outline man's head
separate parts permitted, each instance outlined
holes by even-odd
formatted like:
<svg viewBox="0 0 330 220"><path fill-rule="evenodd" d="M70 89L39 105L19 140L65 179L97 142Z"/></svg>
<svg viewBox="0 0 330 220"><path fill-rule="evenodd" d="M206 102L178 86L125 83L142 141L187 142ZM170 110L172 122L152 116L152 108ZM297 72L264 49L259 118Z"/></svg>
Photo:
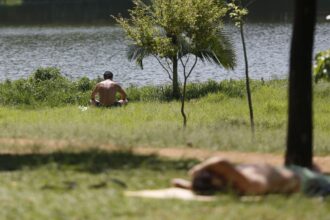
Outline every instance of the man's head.
<svg viewBox="0 0 330 220"><path fill-rule="evenodd" d="M108 79L112 80L113 78L113 73L110 71L106 71L103 75L105 80Z"/></svg>

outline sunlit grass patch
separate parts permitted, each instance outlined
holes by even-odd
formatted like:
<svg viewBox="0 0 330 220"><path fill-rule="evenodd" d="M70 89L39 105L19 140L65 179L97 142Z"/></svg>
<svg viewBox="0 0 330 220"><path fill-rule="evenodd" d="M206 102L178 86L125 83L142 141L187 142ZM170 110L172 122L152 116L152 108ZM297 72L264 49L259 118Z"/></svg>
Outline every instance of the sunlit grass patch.
<svg viewBox="0 0 330 220"><path fill-rule="evenodd" d="M6 0L1 2L0 3L1 4L3 4L7 6L14 6L21 5L23 2L23 0Z"/></svg>
<svg viewBox="0 0 330 220"><path fill-rule="evenodd" d="M188 178L187 171L199 161L182 159L178 160L166 159L151 155L146 156L133 154L131 150L138 146L147 146L151 148L171 147L231 151L251 151L284 153L285 148L287 113L287 90L285 81L253 82L253 91L252 95L255 113L256 131L255 141L251 139L248 108L242 82L231 83L227 81L221 86L215 87L210 81L207 87L216 89L196 97L197 91L187 103L188 125L186 129L182 128L179 102L159 99L164 93L143 92L137 88L130 94L139 94L126 107L109 109L89 107L83 112L78 103L55 106L45 104L40 106L6 105L0 106L0 139L8 139L23 140L23 144L7 143L0 143L0 219L31 219L35 220L54 219L148 219L228 219L274 219L328 219L329 200L322 201L317 198L307 198L301 195L282 196L278 195L269 195L256 199L243 199L233 195L219 194L217 200L209 203L191 202L172 200L159 200L124 197L124 190L156 189L169 187L171 178ZM330 122L329 117L330 95L326 96L329 84L317 84L315 88L314 100L315 142L315 154L329 155L329 143ZM100 147L107 144L117 146L121 151L111 151ZM41 140L39 144L24 145L24 140ZM205 87L195 84L192 92ZM43 145L42 140L50 141L52 146ZM151 99L139 100L147 95ZM155 88L147 91L162 91Z"/></svg>
<svg viewBox="0 0 330 220"><path fill-rule="evenodd" d="M123 152L86 151L78 152L63 151L48 154L0 155L0 162L1 166L0 179L0 219L19 219L26 220L30 219L37 220L52 219L56 220L65 219L153 219L180 219L184 220L199 219L242 219L267 219L296 219L307 220L315 218L322 220L328 218L329 200L322 201L318 198L307 198L299 194L290 196L276 195L269 195L257 198L242 198L234 195L224 194L218 194L216 200L212 202L191 202L176 200L162 200L125 197L123 191L128 190L160 189L169 187L171 178L188 178L187 170L198 162L193 160L173 160L165 159L154 156L141 156ZM8 167L8 163L13 166Z"/></svg>
<svg viewBox="0 0 330 220"><path fill-rule="evenodd" d="M255 142L252 142L248 107L246 98L244 94L244 81L226 81L218 83L210 81L204 84L191 84L191 99L187 101L186 110L188 117L188 127L183 130L179 101L165 101L157 92L156 98L152 98L155 91L161 91L160 87L132 88L131 94L139 94L125 107L111 109L88 107L86 111L79 108L78 104L62 105L58 107L42 106L8 106L0 108L0 137L5 138L27 138L58 140L65 140L71 143L77 142L99 146L103 144L111 144L128 148L136 146L167 147L188 147L217 150L229 150L275 152L282 153L285 148L287 117L287 84L285 80L275 80L266 82L252 81L252 94L256 128ZM329 110L330 102L329 96L324 95L329 88L329 84L322 83L315 85L314 104L315 138L315 153L320 154L329 154L329 145L328 134L330 130ZM197 96L198 91L204 91L203 95ZM145 89L154 92L145 93ZM142 97L146 98L143 102Z"/></svg>

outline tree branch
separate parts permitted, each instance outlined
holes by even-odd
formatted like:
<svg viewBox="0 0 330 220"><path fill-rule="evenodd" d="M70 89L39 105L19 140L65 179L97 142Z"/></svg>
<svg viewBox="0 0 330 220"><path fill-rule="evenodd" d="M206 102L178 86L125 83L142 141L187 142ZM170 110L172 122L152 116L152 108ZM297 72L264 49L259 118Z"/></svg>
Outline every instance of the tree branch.
<svg viewBox="0 0 330 220"><path fill-rule="evenodd" d="M167 58L165 58L165 59L168 69L171 69L171 65L168 60L171 60ZM173 72L173 71L172 70L172 72Z"/></svg>
<svg viewBox="0 0 330 220"><path fill-rule="evenodd" d="M195 56L195 60L193 65L190 70L187 76L187 78L190 76L197 63L198 58L196 57L198 56Z"/></svg>
<svg viewBox="0 0 330 220"><path fill-rule="evenodd" d="M189 61L190 57L189 55L188 58L187 57L185 65L187 65Z"/></svg>
<svg viewBox="0 0 330 220"><path fill-rule="evenodd" d="M170 72L163 64L157 56L153 55L159 63L164 70L166 71L170 80L173 81L173 77L172 79L171 74Z"/></svg>
<svg viewBox="0 0 330 220"><path fill-rule="evenodd" d="M185 63L183 63L182 57L179 57L179 59L181 63L182 67L183 65L183 70L184 78L186 79L187 78L186 73L186 66L187 62Z"/></svg>

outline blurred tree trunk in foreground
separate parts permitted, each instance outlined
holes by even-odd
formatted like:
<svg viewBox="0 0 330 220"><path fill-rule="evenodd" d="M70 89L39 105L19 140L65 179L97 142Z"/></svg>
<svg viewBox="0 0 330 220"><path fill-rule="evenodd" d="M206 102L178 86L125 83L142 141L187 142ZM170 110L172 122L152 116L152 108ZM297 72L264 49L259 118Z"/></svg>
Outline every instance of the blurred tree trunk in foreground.
<svg viewBox="0 0 330 220"><path fill-rule="evenodd" d="M287 146L285 158L285 164L289 165L293 164L305 167L312 168L313 148L313 129L312 106L312 64L314 33L316 18L316 0L295 0L295 14L291 50L289 84L289 104L288 127Z"/></svg>

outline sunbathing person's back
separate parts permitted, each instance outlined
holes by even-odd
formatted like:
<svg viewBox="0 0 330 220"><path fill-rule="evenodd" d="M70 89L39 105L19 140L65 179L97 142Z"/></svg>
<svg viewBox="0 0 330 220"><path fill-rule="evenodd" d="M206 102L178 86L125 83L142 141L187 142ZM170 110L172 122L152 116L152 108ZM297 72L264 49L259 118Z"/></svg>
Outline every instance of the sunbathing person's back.
<svg viewBox="0 0 330 220"><path fill-rule="evenodd" d="M99 94L99 98L100 104L104 106L108 106L113 105L116 101L116 94L119 89L119 85L118 85L114 82L110 80L105 80L97 84L97 89Z"/></svg>
<svg viewBox="0 0 330 220"><path fill-rule="evenodd" d="M104 81L101 82L97 84L91 95L91 104L92 104L96 106L105 107L120 106L127 103L127 95L126 93L120 85L112 80L113 79L113 75L110 71L106 71L104 74ZM116 93L119 92L121 98L118 102L116 99ZM96 100L96 96L98 93L99 99L100 100Z"/></svg>
<svg viewBox="0 0 330 220"><path fill-rule="evenodd" d="M265 164L259 164L235 165L221 158L212 158L194 167L190 172L192 176L192 188L194 191L203 193L204 190L209 189L214 191L231 190L241 194L253 194L255 195L271 193L291 193L299 190L299 178L291 171L285 168L279 168Z"/></svg>
<svg viewBox="0 0 330 220"><path fill-rule="evenodd" d="M180 179L175 179L172 181L173 185L179 187L187 189L191 189L198 194L210 194L219 191L229 191L234 192L240 195L261 195L275 193L287 194L297 192L299 191L308 196L326 196L330 195L330 176L305 168L297 166L283 167L277 167L267 164L250 164L236 165L231 163L224 159L217 157L213 157L193 167L189 172L192 178L192 182Z"/></svg>

